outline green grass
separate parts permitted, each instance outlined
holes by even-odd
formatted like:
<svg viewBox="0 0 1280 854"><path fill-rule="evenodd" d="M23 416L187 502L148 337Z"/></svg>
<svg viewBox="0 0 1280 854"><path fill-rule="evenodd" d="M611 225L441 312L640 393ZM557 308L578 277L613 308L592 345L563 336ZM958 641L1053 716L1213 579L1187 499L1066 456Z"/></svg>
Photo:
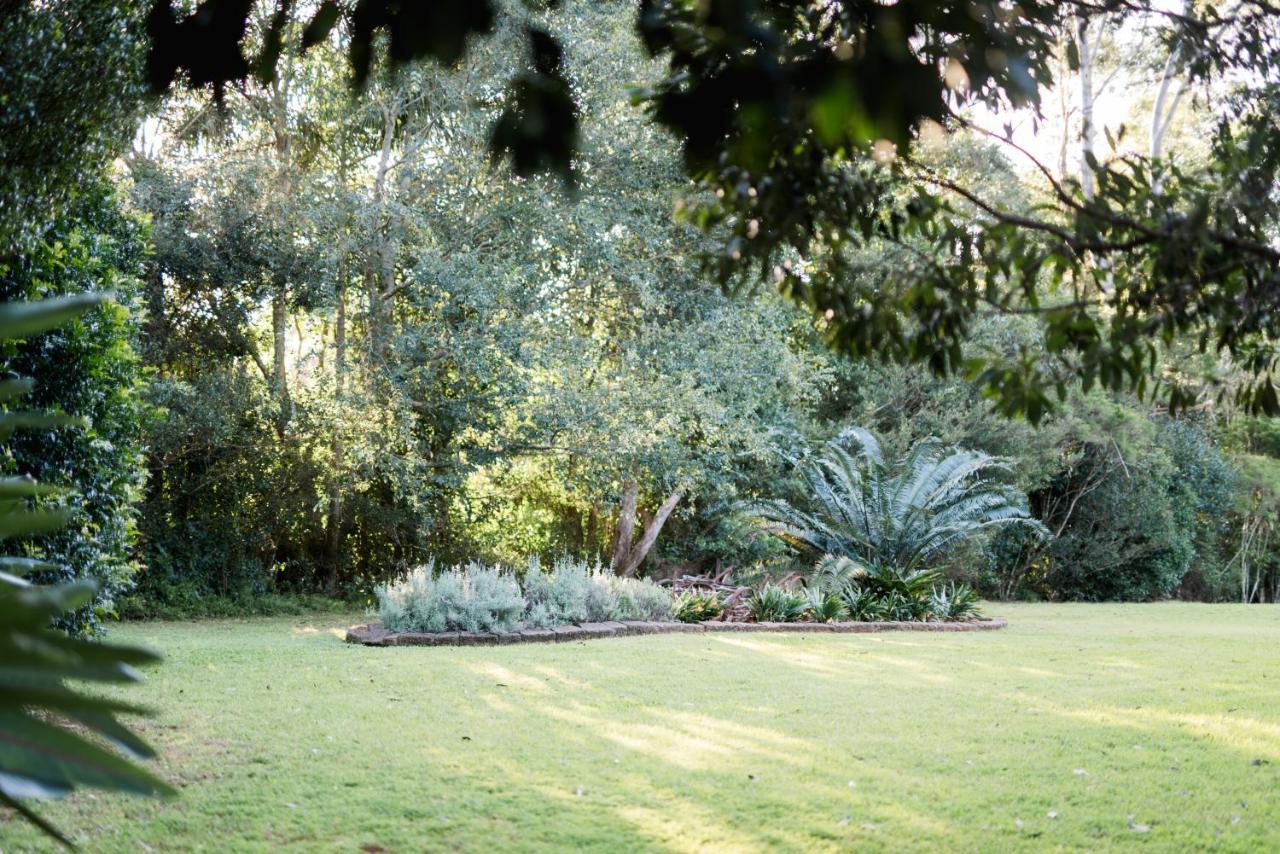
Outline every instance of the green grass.
<svg viewBox="0 0 1280 854"><path fill-rule="evenodd" d="M478 648L361 648L338 642L338 617L139 624L118 629L115 637L156 645L169 657L141 689L126 692L162 710L144 729L165 753L160 769L183 793L170 803L88 793L44 808L47 815L80 836L87 851L206 850L416 851L449 849L740 850L1016 850L1113 848L1257 850L1280 849L1280 608L1165 604L1129 606L994 606L1012 622L1005 632L962 634L658 636L555 645ZM11 821L0 825L0 849L46 848L34 832Z"/></svg>

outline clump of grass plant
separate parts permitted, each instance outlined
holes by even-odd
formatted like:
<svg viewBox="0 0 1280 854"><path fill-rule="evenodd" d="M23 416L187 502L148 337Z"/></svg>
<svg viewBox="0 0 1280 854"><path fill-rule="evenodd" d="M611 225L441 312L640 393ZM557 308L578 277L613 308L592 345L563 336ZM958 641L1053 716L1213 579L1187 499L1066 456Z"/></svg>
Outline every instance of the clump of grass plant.
<svg viewBox="0 0 1280 854"><path fill-rule="evenodd" d="M724 601L717 592L688 589L677 595L673 603L674 615L679 622L694 623L715 619L724 613Z"/></svg>
<svg viewBox="0 0 1280 854"><path fill-rule="evenodd" d="M807 601L803 595L772 584L767 584L751 596L749 604L753 618L758 622L797 622L806 613Z"/></svg>

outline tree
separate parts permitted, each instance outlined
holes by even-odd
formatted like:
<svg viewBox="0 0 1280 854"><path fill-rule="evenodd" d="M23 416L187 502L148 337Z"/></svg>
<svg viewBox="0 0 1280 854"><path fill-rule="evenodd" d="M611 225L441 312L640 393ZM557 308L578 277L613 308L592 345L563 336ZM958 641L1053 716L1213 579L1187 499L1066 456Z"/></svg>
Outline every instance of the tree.
<svg viewBox="0 0 1280 854"><path fill-rule="evenodd" d="M143 2L112 3L100 0L73 0L51 4L17 3L8 5L0 16L0 87L5 93L0 109L0 256L23 251L43 236L48 223L64 215L80 193L81 179L102 174L136 126L145 92L142 74L146 47L140 35L145 11Z"/></svg>
<svg viewBox="0 0 1280 854"><path fill-rule="evenodd" d="M1280 412L1275 384L1277 316L1269 296L1280 256L1272 244L1279 209L1273 192L1280 139L1273 124L1280 10L1256 0L1174 10L1153 2L998 3L860 2L814 5L782 0L645 0L637 10L637 28L648 50L668 62L667 74L636 96L683 143L686 171L703 189L688 210L720 243L708 259L723 281L770 282L819 317L829 314L829 343L841 352L923 362L937 372L966 372L1000 401L1002 411L1038 420L1066 395L1067 377L1146 395L1160 393L1174 410L1194 401L1195 390L1161 381L1160 348L1180 335L1232 359L1248 380L1221 390L1253 410ZM1090 165L1081 181L1061 180L1032 157L1043 176L1044 206L1031 215L990 202L981 188L956 181L917 156L918 142L955 127L978 127L963 111L967 104L1039 110L1040 92L1051 80L1056 48L1065 38L1069 65L1092 56L1091 32L1131 20L1150 21L1189 58L1185 72L1197 85L1232 76L1245 81L1221 104L1209 167L1194 174L1140 153ZM369 79L376 34L386 31L393 63L429 56L448 64L464 54L468 38L491 30L499 4L441 0L408 10L382 0L322 4L308 28L311 42L342 20L352 33L349 50L356 81ZM181 23L165 0L153 12L152 80L165 88L183 68L191 83L221 93L227 82L273 75L280 39L270 35L252 62L238 50L248 6L238 0L209 0ZM501 153L515 137L530 146L518 167L548 165L571 176L575 116L553 40L533 34L533 68L519 75L493 141ZM1042 357L959 359L960 343L978 315L988 310L1041 316L1050 345ZM918 262L888 279L869 277L846 254L867 246L907 246ZM1006 133L993 136L1020 156L1030 156Z"/></svg>

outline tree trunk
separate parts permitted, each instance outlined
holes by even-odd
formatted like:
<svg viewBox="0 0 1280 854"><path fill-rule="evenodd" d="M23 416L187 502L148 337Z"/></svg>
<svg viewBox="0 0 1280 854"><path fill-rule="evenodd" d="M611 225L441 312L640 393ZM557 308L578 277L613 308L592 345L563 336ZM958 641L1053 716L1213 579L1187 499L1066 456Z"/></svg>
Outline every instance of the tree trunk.
<svg viewBox="0 0 1280 854"><path fill-rule="evenodd" d="M664 501L645 528L638 543L632 548L620 574L626 577L633 577L651 550L668 518L684 495L684 488L676 488Z"/></svg>
<svg viewBox="0 0 1280 854"><path fill-rule="evenodd" d="M1149 156L1154 161L1159 160L1163 153L1163 142L1188 86L1184 82L1170 98L1170 91L1175 81L1180 75L1180 61L1182 53L1182 45L1179 41L1173 45L1166 60L1151 115ZM1159 170L1153 178L1152 187L1154 194L1162 192L1163 170ZM1189 0L1184 5L1184 14L1191 15L1194 6Z"/></svg>
<svg viewBox="0 0 1280 854"><path fill-rule="evenodd" d="M329 562L329 575L326 586L331 595L337 592L338 573L341 555L343 519L343 481L342 477L345 453L344 432L346 371L346 324L345 283L346 265L344 261L339 270L339 282L336 296L334 376L335 386L335 410L336 414L332 442L332 472L330 488L330 499L327 529L327 547Z"/></svg>
<svg viewBox="0 0 1280 854"><path fill-rule="evenodd" d="M1080 173L1082 190L1085 200L1093 200L1095 192L1095 178L1091 161L1094 157L1095 135L1094 120L1094 91L1093 84L1094 56L1093 47L1090 42L1089 19L1083 15L1077 15L1077 45L1079 60L1081 103L1081 162Z"/></svg>
<svg viewBox="0 0 1280 854"><path fill-rule="evenodd" d="M593 503L589 511L587 522L587 527L584 548L584 552L589 549L598 549L599 504ZM598 557L599 553L597 550L596 554Z"/></svg>
<svg viewBox="0 0 1280 854"><path fill-rule="evenodd" d="M291 418L291 407L287 374L286 356L288 312L286 286L280 282L274 291L272 299L272 325L274 362L273 367L273 390L278 408L278 420L280 432L282 436Z"/></svg>
<svg viewBox="0 0 1280 854"><path fill-rule="evenodd" d="M627 564L631 549L631 543L636 521L636 508L639 488L636 480L630 479L624 487L615 536L611 566L615 573L621 574Z"/></svg>

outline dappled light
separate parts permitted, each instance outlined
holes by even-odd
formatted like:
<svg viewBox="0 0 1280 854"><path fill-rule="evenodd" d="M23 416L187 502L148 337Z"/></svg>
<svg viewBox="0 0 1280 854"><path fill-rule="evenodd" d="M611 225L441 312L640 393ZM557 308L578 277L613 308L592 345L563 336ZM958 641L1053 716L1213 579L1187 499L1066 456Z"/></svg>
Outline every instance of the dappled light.
<svg viewBox="0 0 1280 854"><path fill-rule="evenodd" d="M1258 0L838 0L0 0L0 854L34 851L715 851L1280 850L1280 4Z"/></svg>

